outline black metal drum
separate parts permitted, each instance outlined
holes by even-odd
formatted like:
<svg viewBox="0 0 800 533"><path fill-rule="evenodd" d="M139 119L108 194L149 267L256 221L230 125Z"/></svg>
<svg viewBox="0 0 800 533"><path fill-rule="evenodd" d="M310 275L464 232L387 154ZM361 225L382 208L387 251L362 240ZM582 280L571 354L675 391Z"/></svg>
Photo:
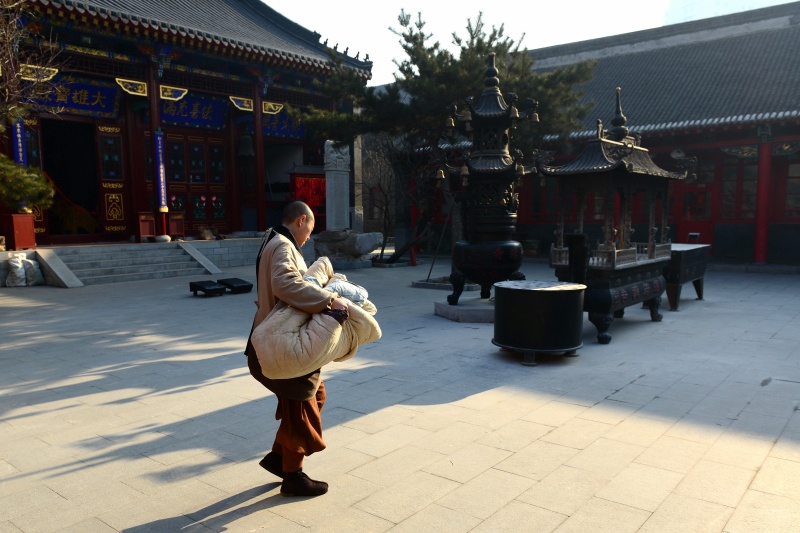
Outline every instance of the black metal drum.
<svg viewBox="0 0 800 533"><path fill-rule="evenodd" d="M530 280L522 281L506 281L495 283L495 311L494 336L492 343L500 347L524 353L523 364L535 365L535 353L564 353L569 356L582 347L583 310L585 285L573 283Z"/></svg>

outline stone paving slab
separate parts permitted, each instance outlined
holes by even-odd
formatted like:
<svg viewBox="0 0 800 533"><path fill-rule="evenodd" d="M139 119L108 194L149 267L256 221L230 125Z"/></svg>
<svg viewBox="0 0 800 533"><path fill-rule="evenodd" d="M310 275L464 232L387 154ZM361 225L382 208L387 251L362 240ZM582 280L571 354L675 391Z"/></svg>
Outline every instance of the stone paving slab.
<svg viewBox="0 0 800 533"><path fill-rule="evenodd" d="M434 314L435 302L445 302L447 291L410 287L427 276L431 265L421 267L347 270L346 276L368 289L384 334L381 341L362 347L354 359L325 367L328 400L323 413L328 449L306 460L308 474L330 482L330 493L315 499L282 498L279 481L257 465L275 437L274 398L249 376L242 352L254 310L255 292L193 299L188 281L220 278L220 274L65 289L50 287L0 288L0 532L366 532L646 532L791 532L800 522L800 313L800 275L709 270L703 302L684 290L679 312L669 312L663 296L663 322L651 323L648 311L632 307L611 325L612 343L599 346L594 327L584 318L583 344L576 357L540 356L536 367L522 366L522 355L492 345L493 324L450 321ZM554 280L547 264L526 262L522 269L529 279ZM255 282L253 267L226 268L223 275ZM438 261L431 276L447 276L450 265Z"/></svg>

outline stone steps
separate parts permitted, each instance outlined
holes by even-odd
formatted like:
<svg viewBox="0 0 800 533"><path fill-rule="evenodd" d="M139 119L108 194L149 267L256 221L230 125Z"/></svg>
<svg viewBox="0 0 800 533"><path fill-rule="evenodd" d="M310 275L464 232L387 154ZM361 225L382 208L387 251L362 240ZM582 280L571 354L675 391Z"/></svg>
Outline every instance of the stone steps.
<svg viewBox="0 0 800 533"><path fill-rule="evenodd" d="M61 260L84 285L121 282L184 276L203 275L209 272L176 243L154 243L152 244L131 244L65 247L54 249Z"/></svg>
<svg viewBox="0 0 800 533"><path fill-rule="evenodd" d="M82 277L77 274L79 278L85 285L89 285L130 281L136 281L156 279L160 279L172 277L204 275L208 272L200 266L196 268L178 269L150 272L143 271L126 274L119 274L117 273L105 275L93 275L90 277Z"/></svg>

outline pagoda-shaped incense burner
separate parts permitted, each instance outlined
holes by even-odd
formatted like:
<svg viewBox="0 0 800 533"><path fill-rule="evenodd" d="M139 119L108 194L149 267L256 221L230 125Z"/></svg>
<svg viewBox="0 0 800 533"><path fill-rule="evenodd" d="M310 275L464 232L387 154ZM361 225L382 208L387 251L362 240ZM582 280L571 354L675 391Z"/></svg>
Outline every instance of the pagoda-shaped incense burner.
<svg viewBox="0 0 800 533"><path fill-rule="evenodd" d="M481 286L481 298L489 298L493 284L500 281L525 279L519 271L523 255L522 244L511 239L515 229L518 207L517 182L521 183L521 176L535 167L526 169L522 162L522 153L517 149L513 154L509 149L511 134L518 120L538 120L533 100L529 110L520 113L516 105L518 97L510 92L504 97L499 88L498 70L495 66L495 54L488 56L484 91L476 101L471 97L466 100L467 109L461 114L453 105L449 126L454 128L456 120L472 138L472 151L464 157L463 165L446 167L451 176L460 180L464 188L462 206L463 240L454 244L452 254L452 271L450 279L455 292L447 297L448 304L456 305L468 279Z"/></svg>

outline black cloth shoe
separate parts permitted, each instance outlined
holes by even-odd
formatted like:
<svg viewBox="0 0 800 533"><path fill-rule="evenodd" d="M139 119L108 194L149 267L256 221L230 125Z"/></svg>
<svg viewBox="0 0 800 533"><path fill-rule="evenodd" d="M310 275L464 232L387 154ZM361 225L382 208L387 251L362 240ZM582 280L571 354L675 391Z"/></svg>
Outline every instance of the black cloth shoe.
<svg viewBox="0 0 800 533"><path fill-rule="evenodd" d="M282 469L282 456L276 453L271 451L259 462L259 465L266 470L276 476L282 479L284 478L284 473Z"/></svg>
<svg viewBox="0 0 800 533"><path fill-rule="evenodd" d="M285 496L318 496L324 494L328 491L328 484L325 482L312 480L300 469L299 471L285 474L283 484L282 482L280 493Z"/></svg>

